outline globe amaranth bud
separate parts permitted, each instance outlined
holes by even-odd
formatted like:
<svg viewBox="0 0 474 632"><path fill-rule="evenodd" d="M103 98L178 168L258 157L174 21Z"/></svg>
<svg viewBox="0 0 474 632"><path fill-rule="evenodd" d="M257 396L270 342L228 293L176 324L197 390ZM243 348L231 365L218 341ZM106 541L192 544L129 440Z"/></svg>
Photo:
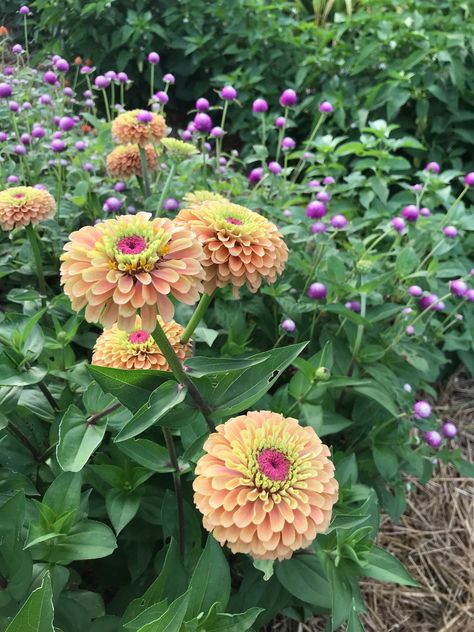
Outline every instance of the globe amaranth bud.
<svg viewBox="0 0 474 632"><path fill-rule="evenodd" d="M326 367L319 367L315 372L315 379L321 381L325 382L329 380L331 378L331 374L330 370Z"/></svg>
<svg viewBox="0 0 474 632"><path fill-rule="evenodd" d="M453 423L449 422L445 422L442 426L442 432L443 436L449 439L450 439L454 438L457 434L458 432L457 428Z"/></svg>
<svg viewBox="0 0 474 632"><path fill-rule="evenodd" d="M356 267L357 271L364 273L369 272L373 267L373 262L367 259L362 259L358 261L357 260Z"/></svg>

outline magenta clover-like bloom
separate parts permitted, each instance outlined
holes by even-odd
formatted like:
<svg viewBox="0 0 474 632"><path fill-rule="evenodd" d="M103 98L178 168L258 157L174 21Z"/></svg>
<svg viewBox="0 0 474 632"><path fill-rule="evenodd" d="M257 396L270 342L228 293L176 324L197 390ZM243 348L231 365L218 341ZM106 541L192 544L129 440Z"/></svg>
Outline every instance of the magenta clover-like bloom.
<svg viewBox="0 0 474 632"><path fill-rule="evenodd" d="M207 114L203 112L200 112L195 115L193 122L196 130L200 132L207 133L212 129L212 122L211 117Z"/></svg>
<svg viewBox="0 0 474 632"><path fill-rule="evenodd" d="M425 419L430 417L432 410L431 405L427 401L423 400L418 400L420 401L415 402L414 407L413 405L414 414L417 419Z"/></svg>
<svg viewBox="0 0 474 632"><path fill-rule="evenodd" d="M328 101L323 101L319 106L319 111L322 113L331 113L335 110L334 109L333 105Z"/></svg>
<svg viewBox="0 0 474 632"><path fill-rule="evenodd" d="M155 65L159 63L160 61L160 57L158 53L152 51L148 54L147 59L149 63Z"/></svg>
<svg viewBox="0 0 474 632"><path fill-rule="evenodd" d="M323 217L326 213L326 207L323 202L315 200L317 201L312 201L307 205L306 212L307 217L312 218L319 218Z"/></svg>
<svg viewBox="0 0 474 632"><path fill-rule="evenodd" d="M295 322L291 319L287 318L282 321L281 325L280 325L283 330L289 333L295 332L296 326Z"/></svg>
<svg viewBox="0 0 474 632"><path fill-rule="evenodd" d="M427 171L431 172L435 174L439 174L440 172L440 167L439 163L432 161L433 162L429 162L425 167L425 171Z"/></svg>
<svg viewBox="0 0 474 632"><path fill-rule="evenodd" d="M430 431L426 431L423 436L427 444L431 447L435 449L437 449L441 446L442 442L442 437L438 431L432 430Z"/></svg>
<svg viewBox="0 0 474 632"><path fill-rule="evenodd" d="M456 425L451 422L445 422L442 426L442 432L443 436L449 439L453 438L457 435L458 431Z"/></svg>
<svg viewBox="0 0 474 632"><path fill-rule="evenodd" d="M262 98L258 98L253 102L252 109L254 113L264 113L268 111L268 104L266 100Z"/></svg>
<svg viewBox="0 0 474 632"><path fill-rule="evenodd" d="M325 285L319 282L315 282L310 285L307 292L308 297L312 299L317 300L324 299L327 295L327 290Z"/></svg>
<svg viewBox="0 0 474 632"><path fill-rule="evenodd" d="M281 94L280 98L280 102L281 106L286 107L290 107L296 105L297 101L297 96L296 92L292 89L287 89Z"/></svg>

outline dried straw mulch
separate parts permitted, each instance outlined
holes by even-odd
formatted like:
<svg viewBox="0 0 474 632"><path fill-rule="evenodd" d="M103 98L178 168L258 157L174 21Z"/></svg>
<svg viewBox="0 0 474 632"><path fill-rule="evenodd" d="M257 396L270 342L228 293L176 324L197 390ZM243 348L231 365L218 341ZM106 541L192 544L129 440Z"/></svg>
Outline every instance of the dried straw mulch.
<svg viewBox="0 0 474 632"><path fill-rule="evenodd" d="M439 465L434 478L424 487L415 481L408 501L407 510L398 524L393 524L387 517L383 518L378 544L397 556L420 584L418 588L410 588L368 580L361 581L368 612L362 617L366 632L474 632L474 484L472 479L460 477L453 468ZM459 427L463 456L472 461L474 457L474 380L460 370L448 381L436 410L440 419L453 421ZM311 623L301 625L293 621L276 621L267 627L267 632L324 632L324 623L320 618Z"/></svg>

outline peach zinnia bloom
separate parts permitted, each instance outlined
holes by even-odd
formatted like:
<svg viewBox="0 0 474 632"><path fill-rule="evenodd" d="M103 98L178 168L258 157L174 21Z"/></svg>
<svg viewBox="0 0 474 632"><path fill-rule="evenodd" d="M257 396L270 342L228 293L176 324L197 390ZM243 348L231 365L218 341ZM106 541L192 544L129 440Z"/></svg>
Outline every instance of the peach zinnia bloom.
<svg viewBox="0 0 474 632"><path fill-rule="evenodd" d="M227 544L233 553L246 553L257 559L288 559L297 549L308 547L317 534L326 531L331 519L332 508L338 497L338 484L334 476L334 466L329 459L330 451L321 441L312 428L300 426L297 420L269 411L251 411L246 414L231 419L216 428L216 432L209 436L203 448L206 453L197 463L194 484L194 502L203 515L203 525L222 545Z"/></svg>
<svg viewBox="0 0 474 632"><path fill-rule="evenodd" d="M201 204L180 211L176 218L191 228L196 234L203 245L204 253L203 265L206 271L205 288L206 293L210 294L217 288L232 284L236 295L239 287L246 284L251 292L257 292L263 280L273 283L284 268L288 255L288 249L277 227L263 216L244 207L225 201L217 201L206 201Z"/></svg>
<svg viewBox="0 0 474 632"><path fill-rule="evenodd" d="M145 146L153 142L157 143L166 136L166 128L165 119L160 115L153 113L151 122L140 122L136 116L144 110L136 109L121 114L115 118L112 124L112 136L115 141L119 143L126 144L130 143Z"/></svg>
<svg viewBox="0 0 474 632"><path fill-rule="evenodd" d="M19 186L5 190L0 193L0 225L2 229L6 231L16 228L23 227L29 224L34 224L47 219L54 215L56 208L55 200L51 194L45 190L32 187Z"/></svg>
<svg viewBox="0 0 474 632"><path fill-rule="evenodd" d="M201 206L203 203L213 201L227 202L226 198L219 194L214 192L198 190L184 195L184 200L188 208L195 208Z"/></svg>
<svg viewBox="0 0 474 632"><path fill-rule="evenodd" d="M92 359L92 364L119 369L152 369L166 371L171 370L159 347L150 333L141 328L141 320L137 318L134 331L130 332L119 330L115 323L111 328L104 330L95 343ZM176 354L182 362L191 355L192 348L191 342L183 344L179 341L185 329L173 320L166 323L159 317L157 318Z"/></svg>
<svg viewBox="0 0 474 632"><path fill-rule="evenodd" d="M142 172L140 155L138 145L129 144L127 145L118 145L107 157L107 170L112 177L123 178L134 176L141 176ZM148 169L153 171L156 169L157 161L156 153L152 146L149 145L144 147Z"/></svg>
<svg viewBox="0 0 474 632"><path fill-rule="evenodd" d="M99 322L110 328L117 321L118 328L131 331L135 325L136 314L141 316L143 329L153 331L158 313L166 322L173 318L174 308L168 294L185 304L194 305L203 289L201 281L204 275L201 264L202 249L192 230L165 218L151 219L151 213L140 212L135 215L126 215L103 221L97 225L84 227L69 236L70 241L64 246L65 252L61 257L61 280L66 294L70 297L73 309L78 311L85 307L85 317L88 322Z"/></svg>

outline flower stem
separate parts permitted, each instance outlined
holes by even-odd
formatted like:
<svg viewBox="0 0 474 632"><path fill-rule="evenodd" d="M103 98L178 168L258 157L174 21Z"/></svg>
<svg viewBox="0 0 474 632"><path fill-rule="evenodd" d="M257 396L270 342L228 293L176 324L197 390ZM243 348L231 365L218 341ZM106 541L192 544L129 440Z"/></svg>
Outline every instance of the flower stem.
<svg viewBox="0 0 474 632"><path fill-rule="evenodd" d="M102 89L102 91L106 113L107 121L110 122L111 122L111 118L109 105L107 96L106 91L105 89Z"/></svg>
<svg viewBox="0 0 474 632"><path fill-rule="evenodd" d="M319 129L325 117L324 113L322 113L318 120L311 133L305 145L304 152L308 152L307 151L316 136ZM297 179L303 167L304 161L304 156L299 161L294 171L292 179L294 182Z"/></svg>
<svg viewBox="0 0 474 632"><path fill-rule="evenodd" d="M281 149L281 143L287 126L287 122L288 106L285 107L284 115L284 119L285 121L283 125L280 129L278 135L277 145L276 152L276 157L275 159L277 163L279 160Z"/></svg>
<svg viewBox="0 0 474 632"><path fill-rule="evenodd" d="M11 422L9 422L7 428L10 432L12 434L29 450L35 460L35 461L39 462L40 456L39 451L35 447L19 428Z"/></svg>
<svg viewBox="0 0 474 632"><path fill-rule="evenodd" d="M202 319L212 299L212 295L203 294L193 314L190 319L180 340L182 344L187 343Z"/></svg>
<svg viewBox="0 0 474 632"><path fill-rule="evenodd" d="M217 138L216 145L216 161L217 169L219 166L219 162L221 153L222 145L222 136ZM221 121L221 125L220 126L223 131L224 127L228 108L229 102L226 100L224 104Z"/></svg>
<svg viewBox="0 0 474 632"><path fill-rule="evenodd" d="M27 16L25 13L23 16L24 33L25 47L25 49L27 54L28 60L29 58L29 47L28 40L27 21Z"/></svg>
<svg viewBox="0 0 474 632"><path fill-rule="evenodd" d="M158 217L161 212L163 203L169 188L171 182L176 170L176 166L175 163L172 163L167 178L163 187L162 191L157 207L157 211L156 213Z"/></svg>
<svg viewBox="0 0 474 632"><path fill-rule="evenodd" d="M28 224L26 227L26 231L31 247L35 263L39 289L41 297L42 306L44 307L46 303L47 290L41 258L41 253L37 234L32 224Z"/></svg>
<svg viewBox="0 0 474 632"><path fill-rule="evenodd" d="M145 150L140 144L139 149L141 165L143 176L143 180L145 197L147 198L151 196L151 191L148 170L147 159Z"/></svg>
<svg viewBox="0 0 474 632"><path fill-rule="evenodd" d="M150 101L151 103L153 99L154 89L154 78L155 68L154 64L150 64Z"/></svg>
<svg viewBox="0 0 474 632"><path fill-rule="evenodd" d="M265 115L263 112L261 119L261 123L262 143L262 152L263 152L266 146L266 130L265 119ZM263 153L262 154L262 158L261 165L263 169L265 166L265 159Z"/></svg>
<svg viewBox="0 0 474 632"><path fill-rule="evenodd" d="M189 394L194 401L196 405L200 410L207 424L210 431L214 433L215 426L210 416L212 411L207 404L202 398L198 390L192 381L185 372L180 360L177 356L159 322L157 322L155 329L152 335L168 363L173 373L175 378L179 383L187 388Z"/></svg>
<svg viewBox="0 0 474 632"><path fill-rule="evenodd" d="M184 558L185 546L185 530L184 509L184 505L179 465L173 438L169 429L165 427L162 428L171 463L174 469L173 475L173 479L176 497L177 505L178 528L179 532L179 545L180 555L182 559Z"/></svg>
<svg viewBox="0 0 474 632"><path fill-rule="evenodd" d="M450 206L442 223L442 227L449 223L448 222L452 214L452 213L457 205L462 199L469 189L469 185L466 185L463 189L459 195L454 201L451 206Z"/></svg>

